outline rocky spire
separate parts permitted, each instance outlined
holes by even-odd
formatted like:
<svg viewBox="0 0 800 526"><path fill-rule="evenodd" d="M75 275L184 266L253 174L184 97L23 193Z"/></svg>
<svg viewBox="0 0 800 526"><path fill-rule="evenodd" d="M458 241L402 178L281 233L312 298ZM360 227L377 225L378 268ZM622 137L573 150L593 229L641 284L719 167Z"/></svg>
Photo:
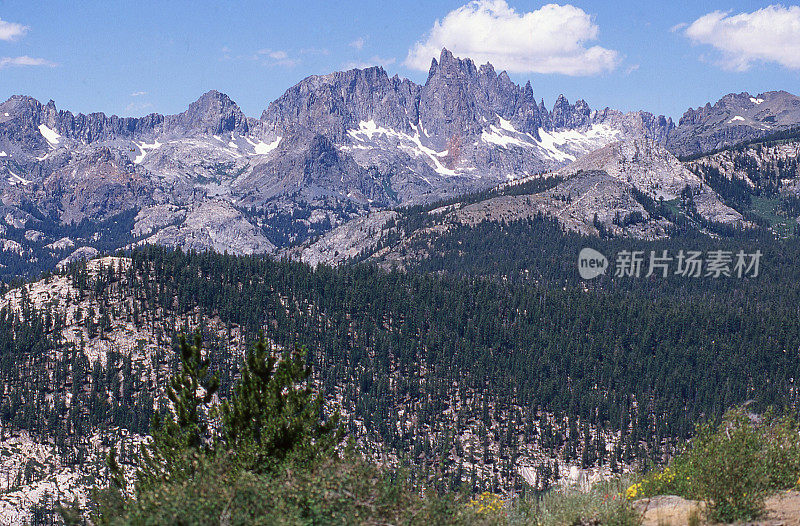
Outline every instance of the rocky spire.
<svg viewBox="0 0 800 526"><path fill-rule="evenodd" d="M553 129L571 129L589 124L591 111L587 103L583 100L579 100L572 106L562 93L557 99L554 105L551 115L551 125Z"/></svg>
<svg viewBox="0 0 800 526"><path fill-rule="evenodd" d="M211 90L202 95L197 101L193 102L185 112L167 118L164 131L168 133L173 131L196 132L211 134L220 134L230 132L236 132L242 134L247 134L249 130L247 119L239 107L225 94L215 90Z"/></svg>

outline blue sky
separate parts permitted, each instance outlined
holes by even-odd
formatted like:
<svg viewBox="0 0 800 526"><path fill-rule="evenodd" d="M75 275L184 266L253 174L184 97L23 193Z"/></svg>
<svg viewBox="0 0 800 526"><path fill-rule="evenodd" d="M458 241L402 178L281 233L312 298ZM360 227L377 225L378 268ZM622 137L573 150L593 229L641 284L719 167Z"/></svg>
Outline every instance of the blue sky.
<svg viewBox="0 0 800 526"><path fill-rule="evenodd" d="M643 109L677 118L690 106L696 107L730 92L782 90L800 94L800 7L751 2L574 1L544 8L542 2L515 0L385 2L381 1L237 2L214 1L122 2L0 0L0 99L24 93L76 112L100 111L122 115L143 115L151 112L178 113L209 88L226 92L250 116L259 116L268 103L304 77L369 64L382 64L387 71L423 83L430 52L444 44L460 56L472 56L490 50L498 72L504 64L518 84L531 80L537 97L550 107L561 92L572 101L582 97L594 108Z"/></svg>

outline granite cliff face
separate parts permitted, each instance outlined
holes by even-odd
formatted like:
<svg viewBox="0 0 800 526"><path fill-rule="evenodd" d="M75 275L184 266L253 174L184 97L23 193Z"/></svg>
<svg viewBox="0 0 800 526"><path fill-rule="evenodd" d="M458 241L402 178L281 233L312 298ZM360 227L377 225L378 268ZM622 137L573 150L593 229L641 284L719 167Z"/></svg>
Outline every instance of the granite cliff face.
<svg viewBox="0 0 800 526"><path fill-rule="evenodd" d="M641 138L614 142L585 155L547 176L552 182L550 188L536 192L516 191L529 183L542 179L538 176L524 178L499 187L485 198L475 199L470 196L427 213L434 219L418 230L395 235L394 218L378 212L348 223L313 241L285 252L289 256L313 264L339 264L349 257L360 256L390 267L429 257L422 243L414 243L422 239L429 240L447 235L454 226L465 225L472 227L486 221L499 223L530 219L543 215L557 220L563 229L587 235L601 235L645 239L667 238L676 227L676 217L662 212L662 203L682 210L681 215L699 230L706 230L711 226L726 228L751 228L740 212L725 204L719 194L700 176L689 169L654 139ZM690 194L692 206L685 204ZM395 240L387 244L386 239Z"/></svg>

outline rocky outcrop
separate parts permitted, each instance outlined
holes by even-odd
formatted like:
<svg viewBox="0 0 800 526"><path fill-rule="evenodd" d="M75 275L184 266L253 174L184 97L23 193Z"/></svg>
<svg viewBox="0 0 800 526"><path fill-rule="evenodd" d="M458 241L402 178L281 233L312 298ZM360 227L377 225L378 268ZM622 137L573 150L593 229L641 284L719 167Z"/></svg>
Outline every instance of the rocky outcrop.
<svg viewBox="0 0 800 526"><path fill-rule="evenodd" d="M80 247L74 251L68 256L60 261L56 267L62 268L74 262L93 258L99 254L98 250L92 247Z"/></svg>
<svg viewBox="0 0 800 526"><path fill-rule="evenodd" d="M677 155L689 155L714 150L795 127L800 126L800 98L785 91L772 91L753 96L748 93L728 94L712 105L708 103L703 107L687 110L681 118L675 133L668 138L665 145Z"/></svg>
<svg viewBox="0 0 800 526"><path fill-rule="evenodd" d="M246 220L242 214L228 203L221 201L206 201L188 211L184 221L161 229L151 236L141 240L136 244L154 244L179 247L189 250L213 250L221 253L226 252L230 254L245 255L274 252L275 246L260 233L257 228Z"/></svg>
<svg viewBox="0 0 800 526"><path fill-rule="evenodd" d="M336 265L363 254L372 253L381 240L391 230L386 226L399 215L393 211L381 211L370 215L358 218L332 230L318 240L287 251L288 256L305 262L315 266L321 263L332 265Z"/></svg>
<svg viewBox="0 0 800 526"><path fill-rule="evenodd" d="M559 171L557 175L570 179L584 172L601 172L648 197L654 201L671 201L679 198L682 192L687 188L691 189L698 213L704 218L717 223L734 224L743 222L742 215L724 204L717 194L711 189L695 174L690 171L671 153L654 141L647 139L613 143L581 158ZM597 201L601 208L592 210L581 201L581 207L590 219L595 213L610 227L614 217L627 218L634 209L614 208L615 199L605 199L601 197ZM564 193L564 189L557 187L553 192ZM574 196L570 207L575 208ZM598 187L602 188L605 183L599 182ZM574 192L570 191L568 195L573 196ZM641 212L639 204L636 211Z"/></svg>
<svg viewBox="0 0 800 526"><path fill-rule="evenodd" d="M34 196L42 208L48 215L59 217L62 223L78 223L85 219L96 221L105 220L124 211L152 203L153 188L152 181L135 170L132 162L118 151L107 147L88 149L85 153L73 155L69 163L55 169L38 184Z"/></svg>

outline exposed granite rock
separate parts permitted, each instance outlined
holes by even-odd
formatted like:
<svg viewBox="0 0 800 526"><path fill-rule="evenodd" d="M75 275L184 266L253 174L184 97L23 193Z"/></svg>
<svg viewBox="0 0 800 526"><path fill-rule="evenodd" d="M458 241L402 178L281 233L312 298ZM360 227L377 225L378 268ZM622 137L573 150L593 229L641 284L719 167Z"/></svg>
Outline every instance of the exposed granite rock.
<svg viewBox="0 0 800 526"><path fill-rule="evenodd" d="M221 253L226 252L231 254L244 255L274 252L275 246L260 233L257 228L247 221L242 214L228 203L223 201L204 201L190 210L181 224L168 226L158 231L153 235L139 242L138 245L146 243L182 247L187 250L195 250L202 251L210 249Z"/></svg>
<svg viewBox="0 0 800 526"><path fill-rule="evenodd" d="M57 266L62 267L66 266L73 262L82 260L86 259L90 259L98 255L99 251L92 247L85 246L79 248L74 251L68 256L60 261Z"/></svg>
<svg viewBox="0 0 800 526"><path fill-rule="evenodd" d="M757 138L800 125L800 98L784 91L772 91L753 96L748 93L728 94L718 101L713 106L709 103L696 109L690 109L683 115L675 132L667 141L667 147L677 155L687 155L714 150L750 139Z"/></svg>
<svg viewBox="0 0 800 526"><path fill-rule="evenodd" d="M397 218L397 213L393 211L381 211L370 215L358 218L332 230L318 240L290 250L285 253L290 257L296 258L312 265L323 263L333 265L341 263L351 258L355 258L364 253L368 254L373 251L384 235L388 232L387 223Z"/></svg>
<svg viewBox="0 0 800 526"><path fill-rule="evenodd" d="M740 213L724 205L719 197L693 173L688 170L677 158L656 142L648 139L612 143L581 158L556 173L561 176L572 177L582 172L595 171L604 172L615 179L635 188L655 201L662 199L668 201L678 198L683 190L688 187L692 189L697 210L704 218L720 223L734 224L743 220ZM592 210L581 202L581 207L590 213L597 212L602 217L602 210ZM615 214L620 213L623 218L634 210L614 210ZM554 191L564 191L558 188Z"/></svg>

